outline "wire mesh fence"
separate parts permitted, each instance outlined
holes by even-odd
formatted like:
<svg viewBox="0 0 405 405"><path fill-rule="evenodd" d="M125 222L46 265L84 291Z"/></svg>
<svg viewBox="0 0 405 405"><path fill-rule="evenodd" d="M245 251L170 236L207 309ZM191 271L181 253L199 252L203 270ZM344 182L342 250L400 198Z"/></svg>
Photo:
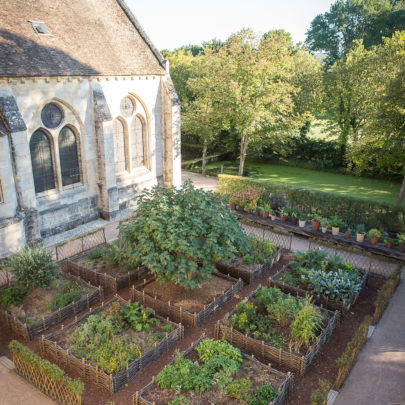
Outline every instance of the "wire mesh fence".
<svg viewBox="0 0 405 405"><path fill-rule="evenodd" d="M269 240L277 246L281 248L290 250L292 242L293 235L289 233L278 232L274 232L267 229L247 224L242 222L242 226L247 234L254 235L259 238L263 240Z"/></svg>

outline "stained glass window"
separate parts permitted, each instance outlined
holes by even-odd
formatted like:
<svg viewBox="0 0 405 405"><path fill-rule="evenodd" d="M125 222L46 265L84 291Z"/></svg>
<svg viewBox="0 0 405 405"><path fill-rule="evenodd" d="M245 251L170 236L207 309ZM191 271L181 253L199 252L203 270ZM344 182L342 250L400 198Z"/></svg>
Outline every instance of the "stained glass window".
<svg viewBox="0 0 405 405"><path fill-rule="evenodd" d="M80 182L80 174L78 154L77 142L75 134L70 127L65 126L60 132L58 140L59 146L59 150L60 162L62 181L62 185L65 186L73 184Z"/></svg>
<svg viewBox="0 0 405 405"><path fill-rule="evenodd" d="M145 140L145 125L143 120L137 115L132 121L131 136L131 144L132 164L132 168L143 166L145 163L145 154L144 150Z"/></svg>
<svg viewBox="0 0 405 405"><path fill-rule="evenodd" d="M46 134L40 130L36 130L32 136L30 142L30 148L32 167L34 179L35 192L38 193L55 188L55 182L53 164L50 140Z"/></svg>
<svg viewBox="0 0 405 405"><path fill-rule="evenodd" d="M116 173L120 173L126 170L126 160L125 129L123 124L120 119L114 119L113 124L113 129L114 151L115 169Z"/></svg>

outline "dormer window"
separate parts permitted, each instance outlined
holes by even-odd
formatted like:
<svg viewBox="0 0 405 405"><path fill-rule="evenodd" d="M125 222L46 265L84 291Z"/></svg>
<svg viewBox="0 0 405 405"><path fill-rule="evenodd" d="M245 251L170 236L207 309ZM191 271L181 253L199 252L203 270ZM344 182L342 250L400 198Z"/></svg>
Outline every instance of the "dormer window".
<svg viewBox="0 0 405 405"><path fill-rule="evenodd" d="M44 22L38 21L28 21L31 23L32 27L37 34L44 35L51 35L51 33L50 31Z"/></svg>

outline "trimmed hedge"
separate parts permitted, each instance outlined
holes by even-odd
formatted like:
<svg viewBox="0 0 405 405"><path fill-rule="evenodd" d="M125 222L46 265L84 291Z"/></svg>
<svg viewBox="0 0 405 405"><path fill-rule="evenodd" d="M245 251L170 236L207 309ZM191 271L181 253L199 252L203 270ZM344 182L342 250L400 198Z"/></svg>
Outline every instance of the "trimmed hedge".
<svg viewBox="0 0 405 405"><path fill-rule="evenodd" d="M18 356L27 363L34 367L51 378L56 382L60 384L63 384L67 391L76 396L82 396L84 389L84 385L82 381L78 379L72 379L65 374L65 372L56 365L44 359L22 344L15 340L12 340L9 344L10 351Z"/></svg>
<svg viewBox="0 0 405 405"><path fill-rule="evenodd" d="M338 195L331 193L310 190L278 182L254 180L250 178L220 174L218 177L218 187L221 193L228 195L237 194L249 187L265 190L269 195L284 199L291 208L300 210L309 213L315 210L325 217L329 217L336 215L349 224L355 224L362 223L371 228L375 228L384 229L392 233L405 232L405 207L379 203L362 199L351 197Z"/></svg>

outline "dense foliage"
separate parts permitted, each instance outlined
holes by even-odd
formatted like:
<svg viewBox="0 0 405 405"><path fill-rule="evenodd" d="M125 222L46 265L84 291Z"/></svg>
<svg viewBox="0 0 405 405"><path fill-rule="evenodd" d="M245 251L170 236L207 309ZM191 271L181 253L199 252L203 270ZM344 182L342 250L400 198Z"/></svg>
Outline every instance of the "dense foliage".
<svg viewBox="0 0 405 405"><path fill-rule="evenodd" d="M71 303L77 301L81 298L82 294L86 294L90 291L88 289L84 289L79 283L66 280L62 281L57 280L53 288L58 289L58 293L50 303L48 303L48 307L51 311L55 311L66 306Z"/></svg>
<svg viewBox="0 0 405 405"><path fill-rule="evenodd" d="M293 261L289 263L290 270L283 279L287 283L291 285L301 285L315 293L317 297L346 301L350 300L352 296L360 291L361 285L361 274L350 263L346 263L338 256L334 257L330 257L326 251L316 250L309 250L304 253L298 252L295 256Z"/></svg>
<svg viewBox="0 0 405 405"><path fill-rule="evenodd" d="M252 235L248 237L248 252L243 257L244 263L249 264L253 264L270 263L273 255L277 251L277 246L268 240L262 240Z"/></svg>
<svg viewBox="0 0 405 405"><path fill-rule="evenodd" d="M74 354L80 358L84 358L93 362L98 365L101 369L108 373L115 373L121 370L129 363L137 359L141 353L142 347L135 343L130 334L125 334L126 330L130 329L135 333L140 332L149 333L153 332L153 326L160 326L160 321L154 317L154 311L149 308L143 308L137 303L121 305L115 301L108 308L97 314L90 315L84 322L79 325L73 333L70 339L71 347ZM153 341L162 339L162 334L158 332L149 336L149 344L153 344Z"/></svg>
<svg viewBox="0 0 405 405"><path fill-rule="evenodd" d="M84 383L79 379L72 379L65 374L65 372L56 365L42 358L27 347L15 340L12 340L9 345L9 350L17 355L30 365L49 377L57 383L64 385L64 386L68 392L74 395L81 396L84 390Z"/></svg>
<svg viewBox="0 0 405 405"><path fill-rule="evenodd" d="M37 246L38 247L26 247L20 250L12 256L7 262L6 267L13 275L19 284L29 289L40 287L48 287L57 276L56 265L52 258L51 253L41 247Z"/></svg>
<svg viewBox="0 0 405 405"><path fill-rule="evenodd" d="M299 351L302 346L309 346L316 338L317 333L320 329L322 324L322 316L318 308L311 304L309 300L298 300L290 296L284 295L281 290L275 287L271 288L263 287L255 292L254 297L250 302L242 302L237 305L235 309L235 313L232 318L232 326L244 333L251 335L253 338L266 341L279 348L287 347L291 350Z"/></svg>
<svg viewBox="0 0 405 405"><path fill-rule="evenodd" d="M236 254L244 255L247 251L247 241L246 236L236 217L229 209L223 198L194 187L191 182L187 182L180 188L164 189L158 186L150 190L143 191L138 198L138 208L135 215L127 225L121 226L120 237L131 250L130 257L134 257L149 268L152 273L157 275L158 281L163 282L173 281L187 289L201 287L202 281L216 272L215 261L232 259Z"/></svg>
<svg viewBox="0 0 405 405"><path fill-rule="evenodd" d="M155 382L158 387L170 389L178 393L188 391L193 391L200 395L212 389L217 384L231 398L235 398L248 405L266 405L278 395L277 391L271 384L267 384L254 388L252 387L252 383L248 378L233 380L233 376L238 373L242 362L242 355L239 349L235 348L226 342L221 342L210 339L203 339L196 348L198 355L199 362L194 362L183 357L179 353L171 365L166 366L157 376ZM183 396L179 396L169 403L174 405L181 404L189 404L188 400Z"/></svg>

